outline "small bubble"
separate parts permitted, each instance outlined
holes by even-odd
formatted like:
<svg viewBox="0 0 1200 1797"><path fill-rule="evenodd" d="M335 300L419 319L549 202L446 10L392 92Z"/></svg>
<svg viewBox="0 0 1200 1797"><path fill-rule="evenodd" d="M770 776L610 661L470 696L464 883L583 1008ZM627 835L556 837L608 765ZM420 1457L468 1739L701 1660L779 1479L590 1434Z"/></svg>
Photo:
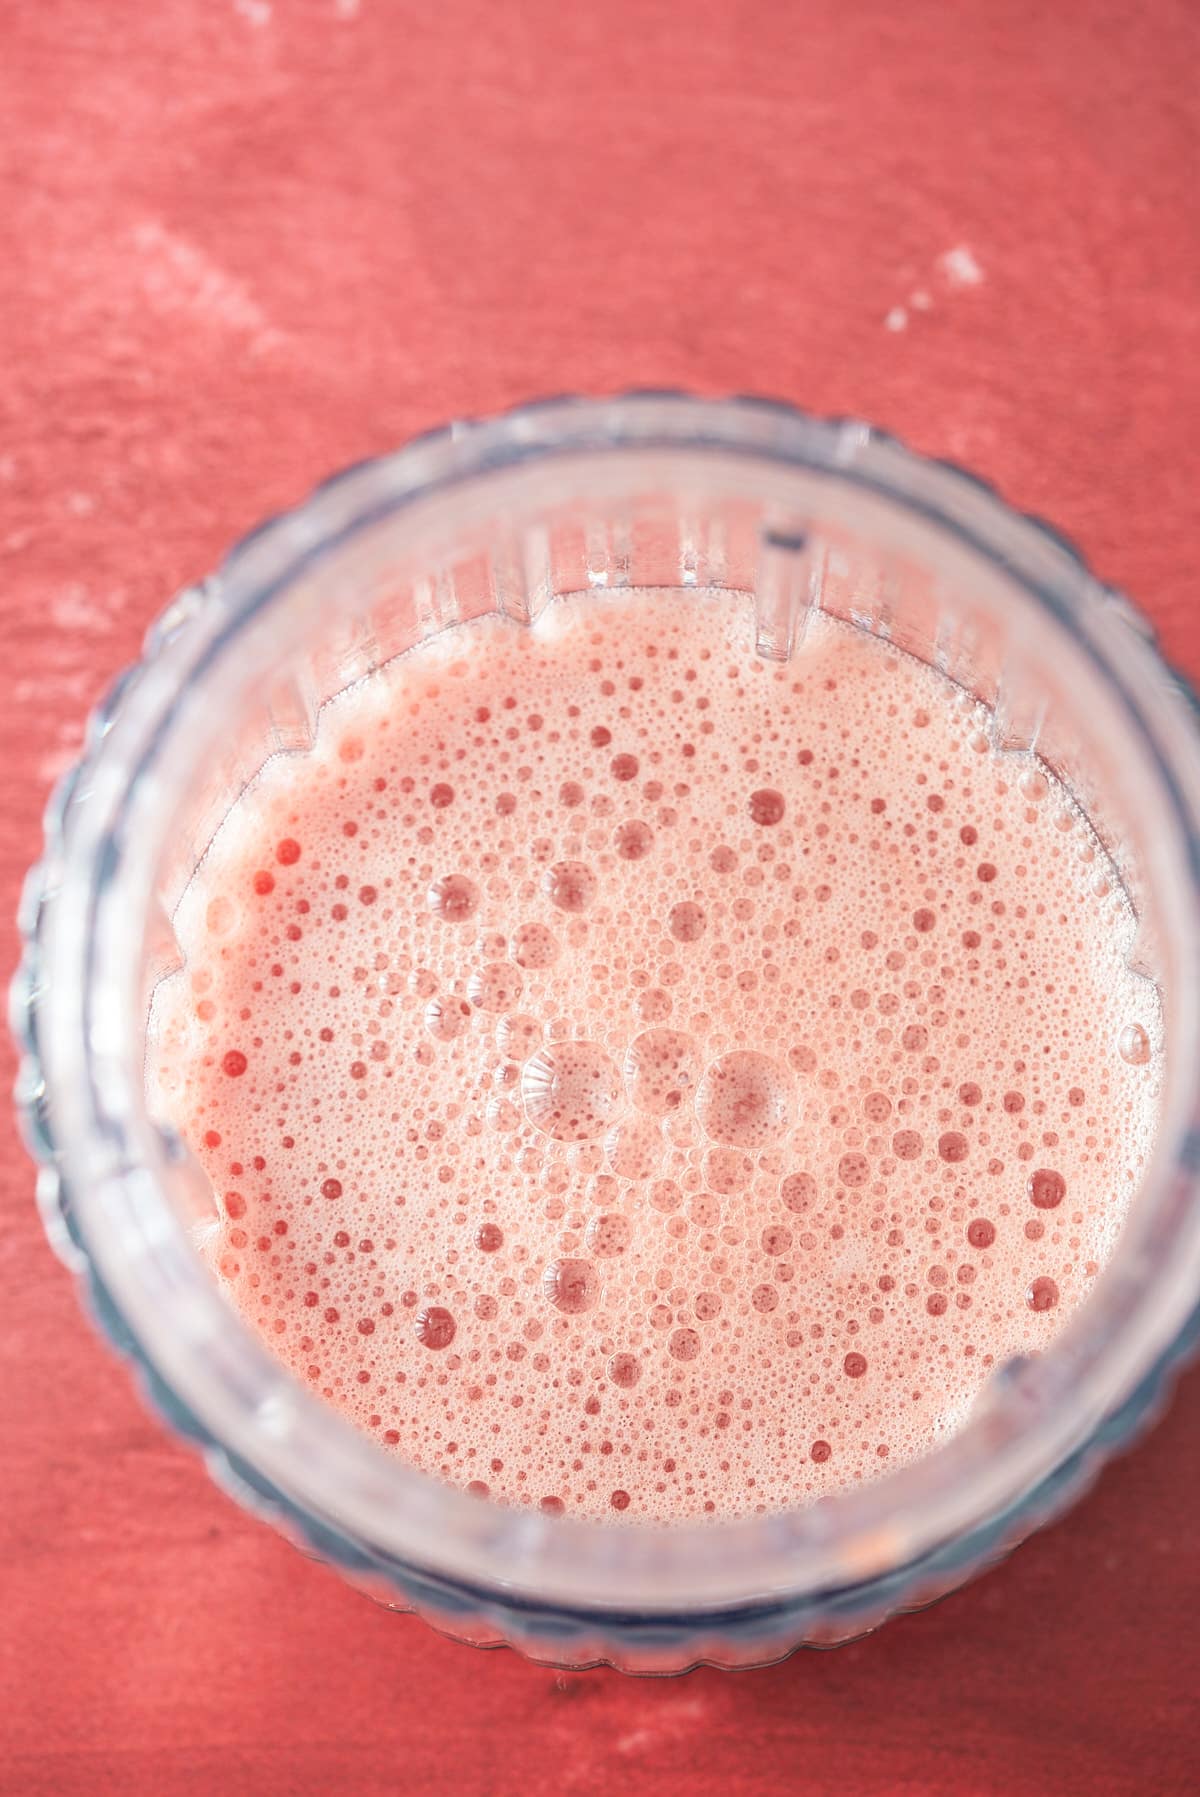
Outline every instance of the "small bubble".
<svg viewBox="0 0 1200 1797"><path fill-rule="evenodd" d="M640 1363L635 1355L625 1352L612 1355L607 1364L608 1378L621 1389L630 1389L637 1383L641 1375Z"/></svg>
<svg viewBox="0 0 1200 1797"><path fill-rule="evenodd" d="M729 1146L761 1150L786 1133L789 1121L789 1086L776 1061L756 1051L742 1050L725 1054L710 1064L701 1081L696 1100L697 1115L708 1136Z"/></svg>
<svg viewBox="0 0 1200 1797"><path fill-rule="evenodd" d="M719 1199L715 1194L709 1191L700 1191L693 1194L688 1203L688 1213L694 1223L700 1228L708 1230L716 1227L720 1220L721 1210Z"/></svg>
<svg viewBox="0 0 1200 1797"><path fill-rule="evenodd" d="M513 959L520 967L532 970L544 969L555 963L560 955L560 946L556 937L547 927L536 922L519 925L513 936Z"/></svg>
<svg viewBox="0 0 1200 1797"><path fill-rule="evenodd" d="M958 1163L966 1158L968 1151L967 1140L959 1131L947 1131L940 1136L938 1142L938 1153L940 1158L949 1163Z"/></svg>
<svg viewBox="0 0 1200 1797"><path fill-rule="evenodd" d="M543 882L544 888L552 903L559 909L569 913L581 913L594 901L598 887L596 877L589 867L579 861L568 861L554 864L546 870Z"/></svg>
<svg viewBox="0 0 1200 1797"><path fill-rule="evenodd" d="M622 1254L630 1243L632 1232L629 1219L620 1213L609 1212L592 1217L588 1223L585 1238L588 1249L599 1258L610 1258Z"/></svg>
<svg viewBox="0 0 1200 1797"><path fill-rule="evenodd" d="M240 1077L246 1072L248 1063L246 1055L238 1050L228 1050L222 1058L222 1070L228 1077Z"/></svg>
<svg viewBox="0 0 1200 1797"><path fill-rule="evenodd" d="M494 1223L486 1222L480 1225L475 1234L475 1244L482 1252L489 1253L495 1252L502 1246L504 1238L502 1229Z"/></svg>
<svg viewBox="0 0 1200 1797"><path fill-rule="evenodd" d="M729 1195L741 1190L746 1186L753 1172L753 1164L748 1156L736 1148L718 1146L709 1149L704 1156L703 1169L705 1179L714 1192L724 1195Z"/></svg>
<svg viewBox="0 0 1200 1797"><path fill-rule="evenodd" d="M561 1313L571 1315L585 1313L593 1308L598 1297L599 1283L592 1262L579 1258L566 1258L551 1263L545 1270L542 1281L542 1290L547 1300Z"/></svg>
<svg viewBox="0 0 1200 1797"><path fill-rule="evenodd" d="M681 1362L689 1362L695 1359L700 1350L701 1342L698 1332L691 1328L676 1328L671 1334L668 1343L669 1351L673 1358Z"/></svg>
<svg viewBox="0 0 1200 1797"><path fill-rule="evenodd" d="M649 826L639 821L630 821L620 825L613 836L618 856L624 860L635 861L643 859L650 851L653 845L653 833Z"/></svg>
<svg viewBox="0 0 1200 1797"><path fill-rule="evenodd" d="M774 826L780 822L785 812L785 799L779 791L772 789L759 789L751 794L748 807L750 816L753 822L762 826Z"/></svg>
<svg viewBox="0 0 1200 1797"><path fill-rule="evenodd" d="M832 1452L831 1444L822 1438L813 1442L810 1449L810 1457L814 1463L823 1464L830 1459Z"/></svg>
<svg viewBox="0 0 1200 1797"><path fill-rule="evenodd" d="M857 1352L851 1352L846 1355L843 1362L843 1370L848 1377L856 1379L861 1377L866 1373L868 1364L865 1356Z"/></svg>
<svg viewBox="0 0 1200 1797"><path fill-rule="evenodd" d="M564 1141L582 1141L602 1135L620 1111L623 1095L619 1074L608 1054L588 1041L563 1041L544 1047L527 1062L521 1074L521 1090L527 1117L543 1133Z"/></svg>
<svg viewBox="0 0 1200 1797"><path fill-rule="evenodd" d="M654 987L640 993L635 1007L640 1020L649 1023L657 1023L669 1016L673 1007L673 1002L669 993L661 987Z"/></svg>
<svg viewBox="0 0 1200 1797"><path fill-rule="evenodd" d="M1149 1061L1151 1052L1149 1036L1145 1028L1137 1022L1126 1026L1122 1031L1118 1039L1118 1051L1122 1059L1131 1065L1141 1065Z"/></svg>
<svg viewBox="0 0 1200 1797"><path fill-rule="evenodd" d="M751 1302L753 1309L761 1314L768 1314L776 1309L779 1301L778 1290L772 1285L763 1283L754 1287L751 1293Z"/></svg>
<svg viewBox="0 0 1200 1797"><path fill-rule="evenodd" d="M660 1170L663 1158L663 1141L659 1125L651 1118L643 1116L626 1119L614 1127L605 1138L605 1153L613 1173L623 1178L638 1180L646 1179Z"/></svg>
<svg viewBox="0 0 1200 1797"><path fill-rule="evenodd" d="M237 907L232 900L225 896L219 895L211 900L206 909L205 917L207 930L215 935L222 936L230 934L235 929L238 919Z"/></svg>
<svg viewBox="0 0 1200 1797"><path fill-rule="evenodd" d="M452 1313L442 1306L432 1305L421 1309L416 1317L414 1327L419 1341L427 1348L433 1350L442 1350L449 1346L456 1333L456 1324Z"/></svg>
<svg viewBox="0 0 1200 1797"><path fill-rule="evenodd" d="M467 988L467 996L471 1005L492 1013L505 1010L520 997L524 984L522 975L516 967L502 962L492 962L471 975Z"/></svg>
<svg viewBox="0 0 1200 1797"><path fill-rule="evenodd" d="M1036 769L1028 769L1021 775L1018 784L1021 795L1031 802L1036 803L1044 799L1049 791L1049 784L1045 776Z"/></svg>
<svg viewBox="0 0 1200 1797"><path fill-rule="evenodd" d="M1032 1281L1026 1294L1026 1301L1030 1309L1038 1313L1049 1311L1057 1306L1059 1299L1059 1289L1057 1283L1051 1278L1042 1275Z"/></svg>
<svg viewBox="0 0 1200 1797"><path fill-rule="evenodd" d="M683 1196L681 1188L676 1181L668 1178L663 1178L655 1181L650 1190L650 1201L653 1207L664 1214L675 1213L681 1205Z"/></svg>
<svg viewBox="0 0 1200 1797"><path fill-rule="evenodd" d="M455 1039L467 1026L471 1013L471 1007L464 999L444 999L436 997L429 1000L425 1008L424 1017L426 1029L436 1039L445 1041Z"/></svg>
<svg viewBox="0 0 1200 1797"><path fill-rule="evenodd" d="M618 781L627 782L636 778L639 770L639 762L637 757L628 753L622 753L614 757L610 765L612 774Z"/></svg>
<svg viewBox="0 0 1200 1797"><path fill-rule="evenodd" d="M494 1094L489 1098L485 1111L486 1120L491 1127L503 1134L514 1134L520 1125L521 1119L520 1113L511 1101L499 1094Z"/></svg>
<svg viewBox="0 0 1200 1797"><path fill-rule="evenodd" d="M1030 1198L1036 1208L1046 1210L1055 1208L1062 1202L1066 1189L1066 1181L1059 1172L1048 1169L1038 1169L1031 1174L1027 1183L1027 1187Z"/></svg>
<svg viewBox="0 0 1200 1797"><path fill-rule="evenodd" d="M706 916L702 906L691 901L683 901L673 906L669 914L668 921L670 932L674 939L681 942L692 942L697 940L704 934L706 927Z"/></svg>
<svg viewBox="0 0 1200 1797"><path fill-rule="evenodd" d="M966 1234L969 1244L976 1249L984 1250L992 1246L995 1240L996 1232L994 1224L990 1221L985 1219L973 1219L968 1226Z"/></svg>
<svg viewBox="0 0 1200 1797"><path fill-rule="evenodd" d="M450 874L436 880L429 888L426 901L430 909L446 923L464 923L476 914L480 900L479 888L468 878L460 874Z"/></svg>
<svg viewBox="0 0 1200 1797"><path fill-rule="evenodd" d="M694 1040L686 1033L666 1028L654 1028L643 1032L633 1039L626 1053L623 1075L629 1098L635 1107L653 1116L664 1116L679 1109L695 1092L698 1070Z"/></svg>
<svg viewBox="0 0 1200 1797"><path fill-rule="evenodd" d="M496 1026L495 1037L498 1050L509 1060L524 1061L534 1051L541 1041L542 1028L534 1017L522 1014L502 1016Z"/></svg>
<svg viewBox="0 0 1200 1797"><path fill-rule="evenodd" d="M780 1197L786 1208L794 1214L800 1214L811 1208L817 1197L817 1184L812 1175L806 1172L795 1172L784 1178L780 1187Z"/></svg>

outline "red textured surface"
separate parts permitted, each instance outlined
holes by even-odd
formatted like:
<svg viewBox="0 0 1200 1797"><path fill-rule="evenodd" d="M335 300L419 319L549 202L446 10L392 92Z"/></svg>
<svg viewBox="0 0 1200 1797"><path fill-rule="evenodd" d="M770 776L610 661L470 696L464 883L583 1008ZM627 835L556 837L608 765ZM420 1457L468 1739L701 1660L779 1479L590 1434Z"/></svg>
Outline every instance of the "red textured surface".
<svg viewBox="0 0 1200 1797"><path fill-rule="evenodd" d="M228 541L331 470L454 414L493 409L541 392L646 384L771 391L814 408L869 415L929 451L964 459L1074 534L1106 575L1138 594L1178 663L1200 677L1194 554L1200 474L1200 14L1191 0L891 4L891 0L610 0L606 7L404 0L45 0L8 10L0 69L0 659L0 914L10 917L48 782L79 745L81 719L171 589L207 570ZM506 1654L480 1656L374 1608L231 1507L140 1408L121 1369L95 1345L36 1230L29 1167L0 1119L0 1789L6 1792L557 1792L1168 1793L1197 1788L1199 1376L1186 1377L1167 1422L1068 1519L971 1589L856 1646L752 1674L636 1684L606 1672L561 1679ZM984 278L956 285L942 256L965 245Z"/></svg>

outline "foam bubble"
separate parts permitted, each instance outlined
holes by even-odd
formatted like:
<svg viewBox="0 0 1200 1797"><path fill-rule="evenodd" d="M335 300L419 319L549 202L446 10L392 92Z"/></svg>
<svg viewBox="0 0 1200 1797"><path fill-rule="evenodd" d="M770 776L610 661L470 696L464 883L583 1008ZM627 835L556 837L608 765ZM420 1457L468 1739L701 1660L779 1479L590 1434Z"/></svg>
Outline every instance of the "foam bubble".
<svg viewBox="0 0 1200 1797"><path fill-rule="evenodd" d="M585 1041L567 1041L543 1048L526 1063L521 1075L521 1090L527 1116L538 1129L560 1141L581 1141L602 1135L620 1109L623 1096L620 1077L610 1057L596 1044Z"/></svg>
<svg viewBox="0 0 1200 1797"><path fill-rule="evenodd" d="M629 1045L624 1062L624 1079L630 1100L639 1109L653 1116L665 1116L682 1106L694 1096L698 1082L697 1046L690 1034L671 1028L652 1028L638 1034Z"/></svg>
<svg viewBox="0 0 1200 1797"><path fill-rule="evenodd" d="M738 1050L714 1059L703 1075L696 1097L697 1115L708 1136L729 1145L746 1148L760 1148L783 1137L789 1122L789 1083L776 1060L755 1050Z"/></svg>
<svg viewBox="0 0 1200 1797"><path fill-rule="evenodd" d="M544 883L545 890L552 904L564 912L575 914L585 911L594 901L598 887L596 876L589 867L579 861L564 861L547 868Z"/></svg>
<svg viewBox="0 0 1200 1797"><path fill-rule="evenodd" d="M471 879L462 874L448 874L434 881L428 889L427 902L431 911L447 923L461 923L469 921L479 909L480 895L479 889Z"/></svg>
<svg viewBox="0 0 1200 1797"><path fill-rule="evenodd" d="M599 1284L594 1267L590 1261L580 1258L567 1258L550 1263L543 1277L543 1290L550 1304L564 1315L578 1315L592 1309L596 1302Z"/></svg>
<svg viewBox="0 0 1200 1797"><path fill-rule="evenodd" d="M558 939L546 926L537 922L530 922L518 925L513 938L513 958L519 967L540 971L553 965L558 959L561 951Z"/></svg>

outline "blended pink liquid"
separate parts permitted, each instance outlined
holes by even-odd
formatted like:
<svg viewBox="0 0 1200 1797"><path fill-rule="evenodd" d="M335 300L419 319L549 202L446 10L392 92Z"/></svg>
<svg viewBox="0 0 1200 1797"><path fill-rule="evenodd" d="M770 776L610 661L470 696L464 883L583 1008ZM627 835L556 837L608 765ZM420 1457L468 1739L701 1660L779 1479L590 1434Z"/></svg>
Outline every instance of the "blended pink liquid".
<svg viewBox="0 0 1200 1797"><path fill-rule="evenodd" d="M915 1459L959 1428L996 1365L1047 1345L1088 1293L1113 1246L1149 1151L1157 1118L1159 1024L1151 990L1125 966L1129 909L1089 828L1037 761L992 752L982 712L934 672L852 629L817 619L787 667L756 660L749 605L731 596L642 594L559 602L530 630L488 620L415 651L326 707L312 753L276 758L234 808L187 893L176 922L188 965L156 993L151 1086L210 1174L222 1211L204 1246L239 1311L303 1382L414 1466L505 1502L617 1519L723 1516L795 1506Z"/></svg>

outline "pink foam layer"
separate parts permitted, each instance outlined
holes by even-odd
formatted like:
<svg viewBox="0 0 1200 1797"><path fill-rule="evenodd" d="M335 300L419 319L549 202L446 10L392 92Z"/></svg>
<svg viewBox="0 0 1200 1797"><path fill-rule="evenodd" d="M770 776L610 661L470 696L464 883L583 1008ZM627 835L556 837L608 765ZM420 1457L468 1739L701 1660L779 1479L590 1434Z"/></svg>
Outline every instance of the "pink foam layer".
<svg viewBox="0 0 1200 1797"><path fill-rule="evenodd" d="M302 1380L414 1465L499 1499L609 1518L725 1516L804 1503L917 1457L959 1427L998 1362L1045 1345L1086 1296L1114 1243L1154 1135L1159 1077L1154 996L1124 965L1125 904L1086 824L1037 762L992 753L979 710L933 672L859 633L818 619L786 668L755 659L748 605L730 596L642 594L559 604L532 631L488 621L413 652L325 709L314 752L275 759L235 808L185 898L177 922L188 968L156 994L152 1087L211 1174L222 1216L205 1249L243 1315Z"/></svg>

